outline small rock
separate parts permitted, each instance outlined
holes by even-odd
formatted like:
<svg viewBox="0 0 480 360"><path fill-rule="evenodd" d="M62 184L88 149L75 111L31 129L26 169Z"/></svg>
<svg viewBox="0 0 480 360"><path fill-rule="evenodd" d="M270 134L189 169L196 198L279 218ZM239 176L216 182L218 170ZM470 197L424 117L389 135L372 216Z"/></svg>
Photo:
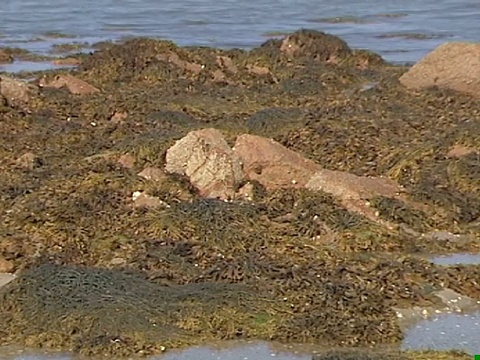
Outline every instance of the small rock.
<svg viewBox="0 0 480 360"><path fill-rule="evenodd" d="M271 71L266 67L264 67L250 64L246 66L247 70L251 73L262 76L271 74Z"/></svg>
<svg viewBox="0 0 480 360"><path fill-rule="evenodd" d="M30 152L24 154L17 159L15 163L17 167L32 170L36 168L40 167L43 165L43 161L41 158Z"/></svg>
<svg viewBox="0 0 480 360"><path fill-rule="evenodd" d="M256 180L268 189L287 188L291 187L300 188L305 186L309 180L316 172L321 170L321 167L313 161L305 158L301 155L293 151L288 149L276 141L255 135L244 134L238 137L235 144L234 151L238 156L242 162L244 170L250 180Z"/></svg>
<svg viewBox="0 0 480 360"><path fill-rule="evenodd" d="M204 130L193 131L189 133L183 138L179 140L171 148L167 150L166 159L166 172L175 173L188 176L192 185L196 187L202 196L212 198L219 198L224 200L233 198L235 194L235 185L244 179L244 175L240 161L238 157L228 145L220 132L215 129L202 129Z"/></svg>
<svg viewBox="0 0 480 360"><path fill-rule="evenodd" d="M224 69L232 74L236 74L238 72L238 68L235 65L233 61L230 57L226 56L217 56L216 63L220 66L224 68Z"/></svg>
<svg viewBox="0 0 480 360"><path fill-rule="evenodd" d="M0 49L0 64L4 64L11 63L14 61L14 58L3 49Z"/></svg>
<svg viewBox="0 0 480 360"><path fill-rule="evenodd" d="M226 80L225 74L220 70L215 70L212 75L213 79L213 82L219 82L217 83L223 82L227 81Z"/></svg>
<svg viewBox="0 0 480 360"><path fill-rule="evenodd" d="M255 188L253 184L249 182L248 182L240 188L237 192L237 198L244 199L244 200L253 201L254 199L254 194Z"/></svg>
<svg viewBox="0 0 480 360"><path fill-rule="evenodd" d="M121 123L128 117L128 113L126 112L117 111L111 116L110 121L112 121L114 123Z"/></svg>
<svg viewBox="0 0 480 360"><path fill-rule="evenodd" d="M15 277L13 274L7 273L0 273L0 288L15 279Z"/></svg>
<svg viewBox="0 0 480 360"><path fill-rule="evenodd" d="M113 258L110 262L110 266L111 265L115 266L122 265L126 264L126 260L123 258L115 257L117 258Z"/></svg>
<svg viewBox="0 0 480 360"><path fill-rule="evenodd" d="M42 78L38 84L42 87L49 87L58 89L65 87L73 94L78 95L86 95L96 93L100 91L99 89L91 85L84 81L73 76L68 74L58 75L51 81L49 81L45 78Z"/></svg>
<svg viewBox="0 0 480 360"><path fill-rule="evenodd" d="M162 169L154 167L147 167L139 173L138 172L138 176L142 177L148 180L159 181L160 181L164 180L167 176L165 172Z"/></svg>
<svg viewBox="0 0 480 360"><path fill-rule="evenodd" d="M442 88L446 88L468 94L475 97L480 97L480 44L470 43L460 43L452 42L441 45L427 55L400 77L400 82L408 88L415 89L423 89L435 86Z"/></svg>
<svg viewBox="0 0 480 360"><path fill-rule="evenodd" d="M0 94L6 99L8 106L18 106L22 107L26 105L30 100L31 96L37 93L37 89L33 86L23 81L2 75L0 77Z"/></svg>
<svg viewBox="0 0 480 360"><path fill-rule="evenodd" d="M165 207L169 207L169 205L160 199L156 197L138 191L133 193L132 198L133 202L133 206L136 208L152 208Z"/></svg>
<svg viewBox="0 0 480 360"><path fill-rule="evenodd" d="M190 62L180 59L179 55L175 53L171 52L170 52L166 54L160 54L155 57L159 60L164 61L171 63L184 70L186 70L193 73L197 75L198 74L203 70L203 66L202 65Z"/></svg>
<svg viewBox="0 0 480 360"><path fill-rule="evenodd" d="M123 167L127 169L131 169L134 167L136 159L131 155L127 154L123 154L117 159L117 163L121 165Z"/></svg>
<svg viewBox="0 0 480 360"><path fill-rule="evenodd" d="M0 273L9 273L13 271L14 267L13 263L12 262L7 260L2 256L0 254Z"/></svg>
<svg viewBox="0 0 480 360"><path fill-rule="evenodd" d="M477 150L473 148L461 145L454 145L448 152L446 155L447 158L461 158L468 155L475 153L477 153Z"/></svg>

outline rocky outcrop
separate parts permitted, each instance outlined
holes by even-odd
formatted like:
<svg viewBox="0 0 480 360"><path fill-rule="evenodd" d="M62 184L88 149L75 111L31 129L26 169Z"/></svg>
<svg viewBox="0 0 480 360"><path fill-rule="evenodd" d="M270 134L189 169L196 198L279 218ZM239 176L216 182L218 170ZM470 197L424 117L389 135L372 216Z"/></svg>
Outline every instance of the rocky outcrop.
<svg viewBox="0 0 480 360"><path fill-rule="evenodd" d="M400 78L400 82L405 86L412 89L423 89L435 86L441 88L445 88L465 93L475 97L480 97L480 44L466 43L447 43L440 46L430 53L416 64Z"/></svg>

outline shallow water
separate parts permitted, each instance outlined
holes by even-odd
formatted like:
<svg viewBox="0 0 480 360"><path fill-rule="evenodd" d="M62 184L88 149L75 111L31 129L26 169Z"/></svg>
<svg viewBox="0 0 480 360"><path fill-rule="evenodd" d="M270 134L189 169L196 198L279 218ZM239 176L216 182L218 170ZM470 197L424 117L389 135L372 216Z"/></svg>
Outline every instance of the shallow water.
<svg viewBox="0 0 480 360"><path fill-rule="evenodd" d="M221 346L199 346L180 351L172 351L160 356L146 358L150 360L251 360L269 360L273 359L280 360L311 360L312 356L310 352L304 352L294 349L290 349L286 346L282 347L263 342L250 342L252 343L237 344L233 345L229 344ZM0 360L66 360L81 359L65 354L43 353L23 351L20 355L17 349L10 348L0 352Z"/></svg>
<svg viewBox="0 0 480 360"><path fill-rule="evenodd" d="M413 350L425 350L429 349L442 350L449 350L453 349L462 350L472 354L480 354L480 312L476 312L471 314L444 314L436 316L431 319L422 321L416 324L411 330L406 333L402 348Z"/></svg>
<svg viewBox="0 0 480 360"><path fill-rule="evenodd" d="M480 265L480 254L460 253L456 254L442 256L438 256L430 260L435 264L440 265Z"/></svg>
<svg viewBox="0 0 480 360"><path fill-rule="evenodd" d="M53 43L92 42L136 36L160 37L173 40L182 45L196 45L228 48L233 47L248 48L262 44L269 35L294 31L300 28L310 28L328 32L341 36L353 47L370 49L380 53L389 61L404 62L415 62L438 45L446 41L459 40L480 41L480 2L476 0L422 0L387 1L381 0L357 1L346 0L328 1L246 0L240 1L185 0L181 1L129 0L118 1L112 0L46 0L42 1L26 0L3 0L0 15L0 45L20 47L41 53L48 53ZM58 33L69 36L59 38Z"/></svg>

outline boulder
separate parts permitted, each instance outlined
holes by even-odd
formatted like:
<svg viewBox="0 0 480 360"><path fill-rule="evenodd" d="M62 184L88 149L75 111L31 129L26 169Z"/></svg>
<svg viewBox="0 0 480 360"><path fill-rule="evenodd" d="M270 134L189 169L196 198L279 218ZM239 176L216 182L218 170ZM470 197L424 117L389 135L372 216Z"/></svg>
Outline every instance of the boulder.
<svg viewBox="0 0 480 360"><path fill-rule="evenodd" d="M288 56L291 57L307 57L310 59L332 64L336 64L353 53L345 41L336 36L313 30L301 30L289 35L283 39L280 46L280 50Z"/></svg>
<svg viewBox="0 0 480 360"><path fill-rule="evenodd" d="M22 107L26 105L30 100L32 95L37 94L37 89L33 86L24 81L15 79L7 76L2 75L0 78L0 95L6 99L8 105L14 107Z"/></svg>
<svg viewBox="0 0 480 360"><path fill-rule="evenodd" d="M99 89L80 79L68 74L64 74L55 76L51 81L46 78L42 78L38 84L42 87L47 87L59 89L65 87L73 94L78 95L86 95L96 93L100 91Z"/></svg>
<svg viewBox="0 0 480 360"><path fill-rule="evenodd" d="M400 82L408 88L415 89L422 89L435 86L465 93L475 97L480 97L480 44L468 43L459 43L455 42L441 45L422 59L403 75L400 78Z"/></svg>
<svg viewBox="0 0 480 360"><path fill-rule="evenodd" d="M21 168L31 170L42 166L44 162L41 158L34 154L35 153L28 152L19 157L15 162L15 165L19 168Z"/></svg>
<svg viewBox="0 0 480 360"><path fill-rule="evenodd" d="M239 157L234 153L218 130L210 128L191 132L181 139L176 142L166 153L166 164L165 169L167 172L180 174L188 177L192 185L196 187L202 196L211 198L230 199L234 197L236 184L244 180L245 176L243 172Z"/></svg>
<svg viewBox="0 0 480 360"><path fill-rule="evenodd" d="M273 189L291 187L300 188L304 187L315 173L321 170L320 166L314 162L293 151L288 149L276 141L255 135L244 134L237 138L234 150L242 162L244 171L250 180L256 180L268 189Z"/></svg>

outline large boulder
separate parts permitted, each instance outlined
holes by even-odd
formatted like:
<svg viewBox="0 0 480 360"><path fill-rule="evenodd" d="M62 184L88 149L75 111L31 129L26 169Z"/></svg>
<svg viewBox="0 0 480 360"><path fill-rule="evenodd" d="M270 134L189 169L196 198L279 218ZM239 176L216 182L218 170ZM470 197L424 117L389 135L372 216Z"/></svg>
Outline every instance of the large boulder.
<svg viewBox="0 0 480 360"><path fill-rule="evenodd" d="M166 165L165 169L167 172L180 174L188 177L192 185L196 187L202 196L211 198L230 199L234 197L236 185L245 179L245 178L239 158L228 145L220 132L214 129L205 129L191 132L181 139L167 151L166 158Z"/></svg>
<svg viewBox="0 0 480 360"><path fill-rule="evenodd" d="M476 97L480 97L480 44L468 43L446 43L437 48L421 60L400 78L400 82L405 86L412 89L422 89L435 86L454 90L468 94Z"/></svg>
<svg viewBox="0 0 480 360"><path fill-rule="evenodd" d="M238 137L235 144L234 151L238 155L242 162L244 171L250 180L255 180L259 182L268 189L274 189L291 187L300 188L304 187L315 173L321 170L321 166L311 160L304 157L298 153L288 149L274 140L254 135L245 134Z"/></svg>

